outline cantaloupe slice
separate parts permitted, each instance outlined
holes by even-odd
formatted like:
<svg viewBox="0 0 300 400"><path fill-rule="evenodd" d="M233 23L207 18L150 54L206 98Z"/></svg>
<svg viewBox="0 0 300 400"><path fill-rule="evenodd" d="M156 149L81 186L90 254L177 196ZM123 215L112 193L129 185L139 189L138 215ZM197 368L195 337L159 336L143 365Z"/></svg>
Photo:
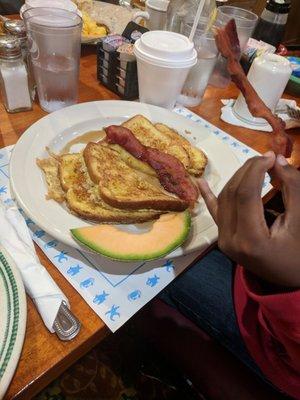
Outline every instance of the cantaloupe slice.
<svg viewBox="0 0 300 400"><path fill-rule="evenodd" d="M186 239L190 231L191 221L190 213L187 211L179 213L173 213L161 215L159 219L153 223L152 227L149 231L141 233L134 233L125 231L113 225L108 225L102 224L86 227L71 229L71 233L75 239L92 250L103 255L116 260L128 261L141 260L151 260L163 257L182 244Z"/></svg>

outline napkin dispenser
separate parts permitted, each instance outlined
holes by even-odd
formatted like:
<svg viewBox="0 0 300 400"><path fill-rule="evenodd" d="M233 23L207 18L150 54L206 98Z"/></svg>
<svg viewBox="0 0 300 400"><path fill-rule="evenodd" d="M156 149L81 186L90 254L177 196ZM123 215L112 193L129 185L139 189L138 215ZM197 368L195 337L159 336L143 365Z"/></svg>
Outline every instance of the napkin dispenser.
<svg viewBox="0 0 300 400"><path fill-rule="evenodd" d="M102 39L97 46L97 79L105 86L117 94L123 99L129 100L138 98L138 87L137 64L135 56L133 53L133 44L147 29L131 21L126 27L122 35L110 35Z"/></svg>

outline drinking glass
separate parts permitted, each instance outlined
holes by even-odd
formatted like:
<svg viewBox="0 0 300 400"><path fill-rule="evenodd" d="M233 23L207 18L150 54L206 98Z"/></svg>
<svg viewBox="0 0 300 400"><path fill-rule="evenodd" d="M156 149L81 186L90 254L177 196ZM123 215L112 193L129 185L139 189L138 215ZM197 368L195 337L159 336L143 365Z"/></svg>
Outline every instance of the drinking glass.
<svg viewBox="0 0 300 400"><path fill-rule="evenodd" d="M241 52L244 50L251 35L256 25L258 18L258 16L252 12L238 7L232 6L219 6L218 11L217 18L215 24L216 27L222 27L226 25L231 19L234 19L236 24L238 37L239 39ZM227 61L223 56L219 55L218 59L209 83L215 86L220 87L225 87L229 84L230 80L230 76L227 70Z"/></svg>
<svg viewBox="0 0 300 400"><path fill-rule="evenodd" d="M25 22L28 34L29 51L40 104L41 108L48 112L51 112L76 103L78 92L79 70L81 40L82 20L80 16L76 13L61 9L40 7L29 9L23 13L23 18Z"/></svg>
<svg viewBox="0 0 300 400"><path fill-rule="evenodd" d="M176 102L188 107L193 107L199 105L201 101L217 59L218 52L213 34L205 31L206 27L206 25L199 25L195 33L193 41L195 49L197 52L197 64L191 68L184 85ZM191 24L185 24L183 27L182 32L185 36L189 36L192 26Z"/></svg>

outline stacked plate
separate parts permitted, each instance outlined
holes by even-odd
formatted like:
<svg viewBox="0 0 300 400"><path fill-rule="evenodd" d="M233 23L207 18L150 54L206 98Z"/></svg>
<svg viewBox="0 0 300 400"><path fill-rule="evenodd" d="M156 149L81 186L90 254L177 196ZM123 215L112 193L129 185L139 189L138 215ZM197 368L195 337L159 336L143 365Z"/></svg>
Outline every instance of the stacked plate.
<svg viewBox="0 0 300 400"><path fill-rule="evenodd" d="M0 330L0 397L2 399L14 374L19 359L23 344L26 325L26 297L22 281L16 266L12 260L4 250L0 246L0 313L1 317Z"/></svg>

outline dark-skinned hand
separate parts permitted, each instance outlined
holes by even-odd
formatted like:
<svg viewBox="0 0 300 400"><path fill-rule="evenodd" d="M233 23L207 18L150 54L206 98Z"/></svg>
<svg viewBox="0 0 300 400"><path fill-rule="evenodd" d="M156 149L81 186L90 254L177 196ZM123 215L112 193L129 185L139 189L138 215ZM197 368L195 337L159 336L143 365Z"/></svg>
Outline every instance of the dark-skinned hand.
<svg viewBox="0 0 300 400"><path fill-rule="evenodd" d="M300 172L288 164L285 158L279 154L277 158L273 152L269 152L261 156L255 157L247 161L235 174L226 185L217 199L204 179L199 180L200 191L209 210L218 227L219 233L218 245L221 250L232 259L261 278L273 284L292 287L300 287ZM265 173L269 170L280 181L285 208L285 212L278 217L269 229L266 223L261 195L261 191Z"/></svg>

